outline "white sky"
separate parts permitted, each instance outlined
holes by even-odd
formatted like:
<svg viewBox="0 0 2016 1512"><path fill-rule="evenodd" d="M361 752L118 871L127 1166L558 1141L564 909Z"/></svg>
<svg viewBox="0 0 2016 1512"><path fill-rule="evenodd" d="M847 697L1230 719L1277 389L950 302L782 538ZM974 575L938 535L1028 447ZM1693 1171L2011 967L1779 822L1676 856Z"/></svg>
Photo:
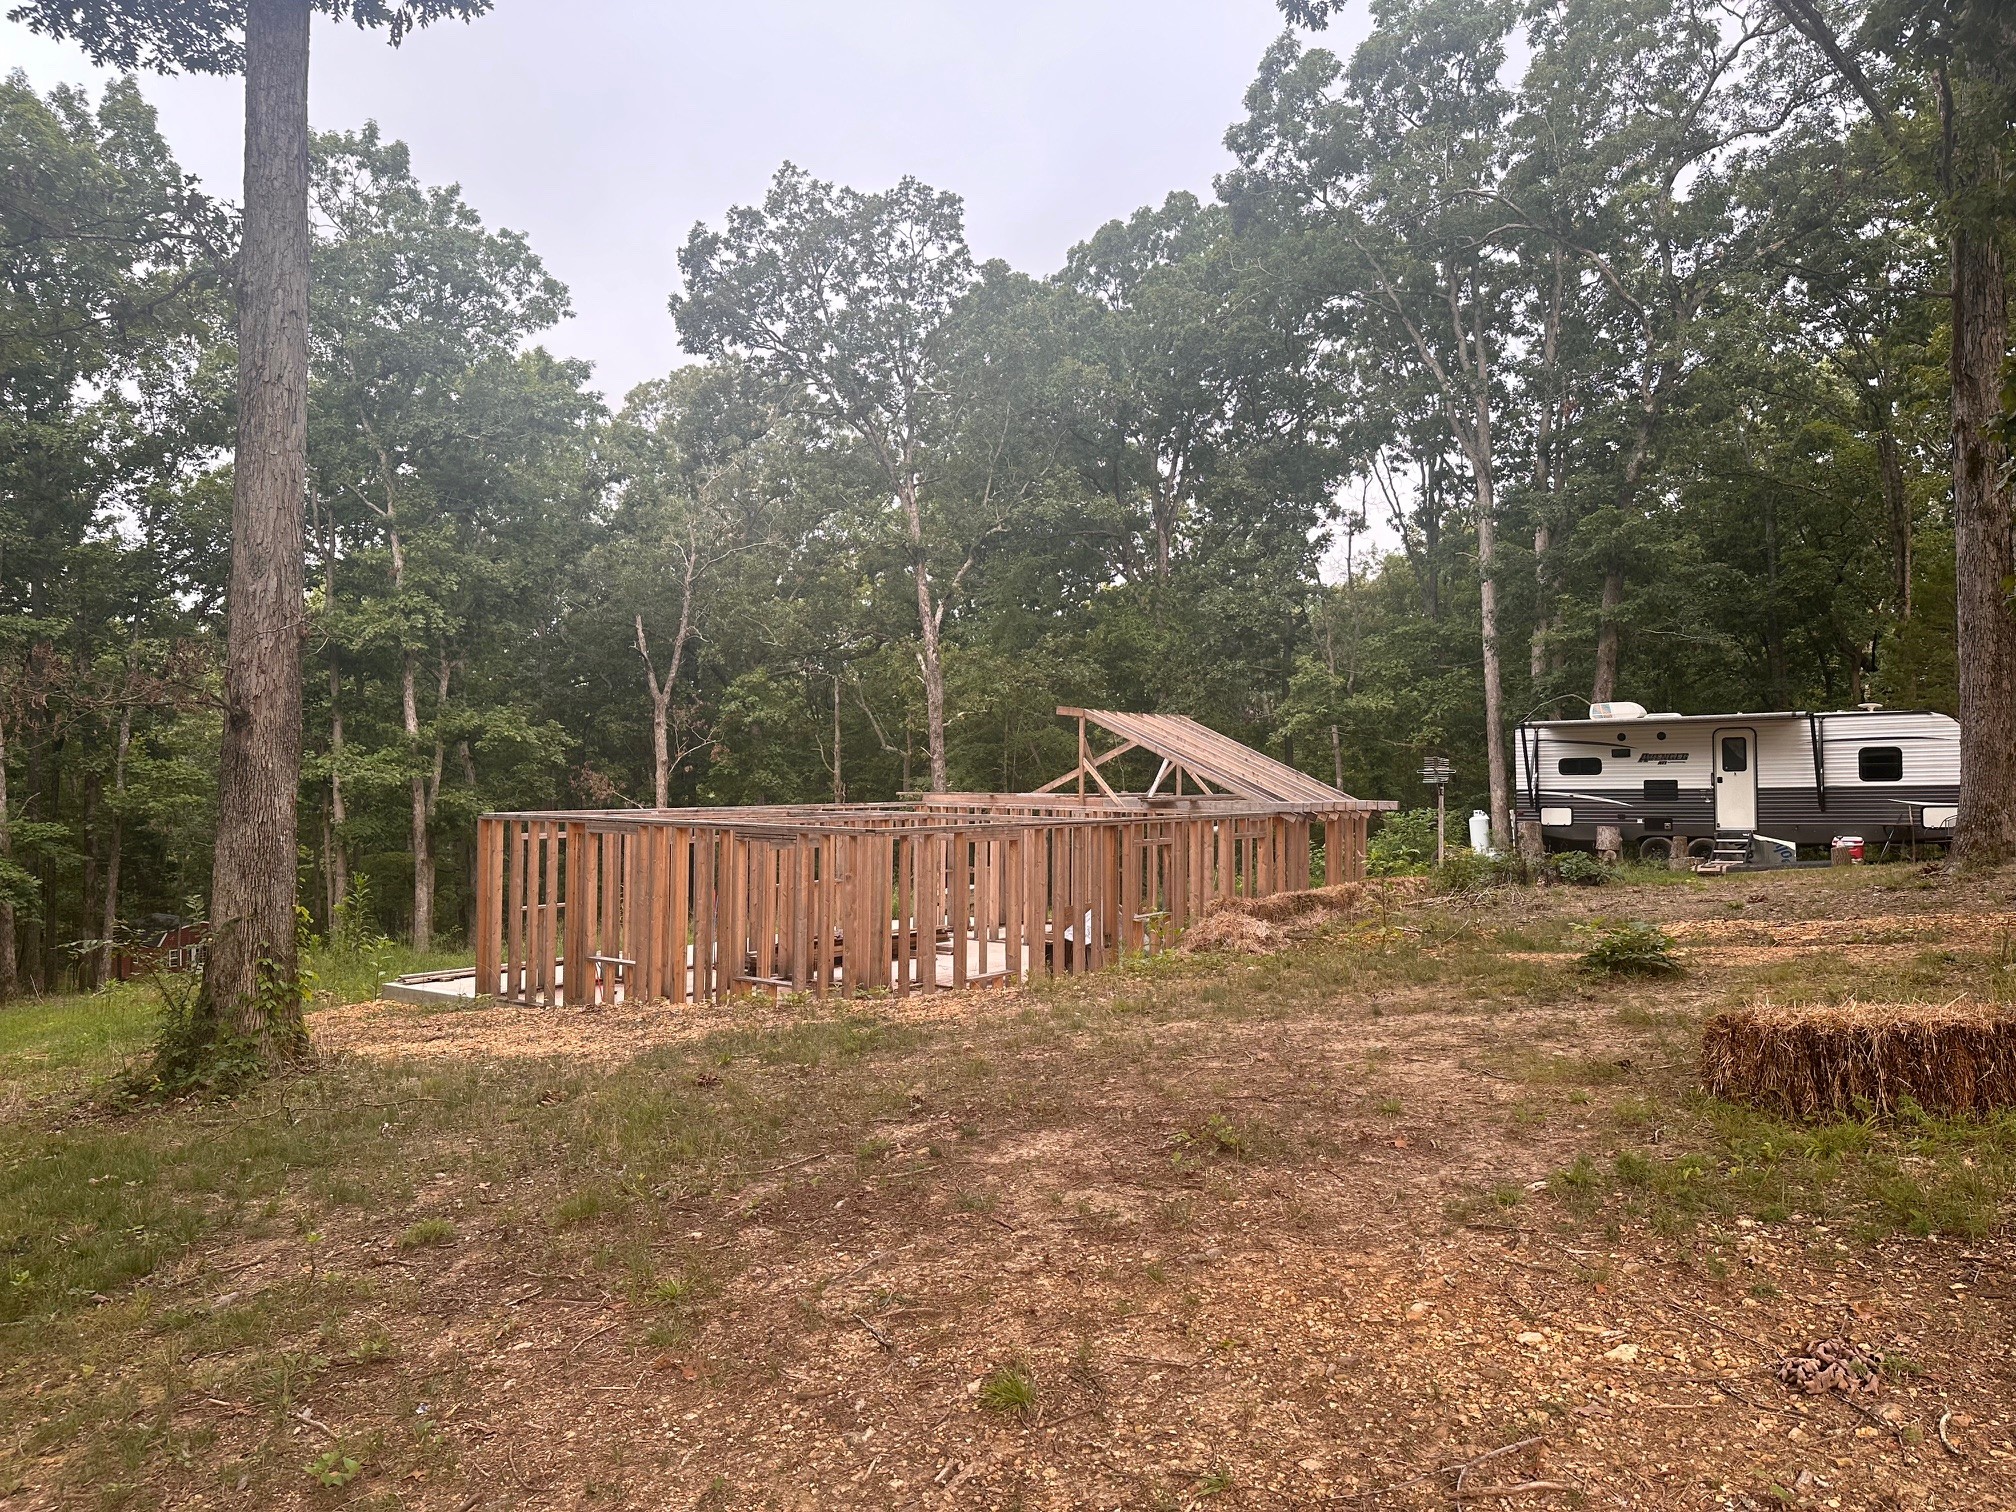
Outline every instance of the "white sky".
<svg viewBox="0 0 2016 1512"><path fill-rule="evenodd" d="M675 253L693 222L760 197L773 170L788 157L819 176L876 189L907 173L964 196L974 251L1041 275L1098 225L1180 187L1204 193L1229 160L1221 144L1264 49L1282 26L1273 0L674 0L501 0L489 17L432 29L393 53L381 41L318 17L311 80L311 115L318 129L354 128L370 118L410 145L423 180L458 183L489 223L521 230L573 293L577 316L549 339L556 351L590 359L611 398L679 360L665 302L676 274ZM178 157L215 192L237 200L242 103L238 80L160 77L144 81ZM36 88L102 79L78 54L0 20L0 68L23 67Z"/></svg>
<svg viewBox="0 0 2016 1512"><path fill-rule="evenodd" d="M872 190L909 173L964 197L974 253L1044 275L1100 224L1184 187L1209 197L1213 175L1230 165L1221 140L1281 19L1270 0L630 0L500 0L491 16L425 31L394 52L378 38L317 18L310 112L318 129L353 128L370 119L410 146L424 182L457 182L488 223L520 230L572 292L576 316L546 338L552 350L593 361L597 384L612 400L681 360L665 302L676 277L675 254L695 220L718 222L728 205L759 200L773 171L787 157L817 175ZM178 158L220 196L239 199L243 86L235 79L176 77L143 81ZM35 87L103 81L79 53L0 19L0 69L24 68ZM1325 45L1348 49L1365 29L1362 13L1331 29Z"/></svg>

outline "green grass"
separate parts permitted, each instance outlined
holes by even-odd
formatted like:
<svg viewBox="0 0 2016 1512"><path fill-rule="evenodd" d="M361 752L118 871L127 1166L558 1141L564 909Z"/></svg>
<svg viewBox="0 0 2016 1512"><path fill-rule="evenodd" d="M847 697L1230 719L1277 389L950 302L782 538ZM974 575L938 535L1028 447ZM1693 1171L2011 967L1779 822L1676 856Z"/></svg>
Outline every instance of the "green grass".
<svg viewBox="0 0 2016 1512"><path fill-rule="evenodd" d="M1024 1362L1012 1361L991 1371L982 1381L978 1395L981 1404L990 1410L1005 1415L1023 1416L1033 1410L1038 1398L1038 1388L1033 1374Z"/></svg>
<svg viewBox="0 0 2016 1512"><path fill-rule="evenodd" d="M1634 1103L1617 1122L1621 1131L1633 1132L1663 1113L1661 1145L1622 1141L1604 1157L1586 1154L1551 1178L1549 1191L1580 1216L1646 1221L1661 1233L1680 1234L1706 1222L1743 1216L1779 1223L1799 1214L1842 1222L1866 1239L1897 1232L1979 1238L1999 1226L2016 1186L2016 1112L1979 1119L1912 1115L1893 1120L1794 1124L1747 1107L1693 1094L1664 1109Z"/></svg>
<svg viewBox="0 0 2016 1512"><path fill-rule="evenodd" d="M129 984L116 984L95 994L23 999L0 1007L0 1080L15 1096L42 1096L80 1080L112 1074L128 1059L143 1054L151 1040L160 1001L151 989Z"/></svg>
<svg viewBox="0 0 2016 1512"><path fill-rule="evenodd" d="M154 984L142 979L109 985L94 993L25 998L0 1006L0 1085L17 1098L37 1099L115 1077L148 1052L162 1003ZM312 979L315 1007L369 1000L392 976L468 965L469 956L451 951L421 952L389 944L376 952L309 951L302 963Z"/></svg>

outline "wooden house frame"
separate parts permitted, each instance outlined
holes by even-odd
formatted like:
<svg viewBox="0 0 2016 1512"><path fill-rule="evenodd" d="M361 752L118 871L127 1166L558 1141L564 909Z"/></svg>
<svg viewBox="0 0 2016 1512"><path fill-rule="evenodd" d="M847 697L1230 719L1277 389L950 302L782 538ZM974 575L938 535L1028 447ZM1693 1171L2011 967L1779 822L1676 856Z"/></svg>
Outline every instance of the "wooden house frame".
<svg viewBox="0 0 2016 1512"><path fill-rule="evenodd" d="M1358 800L1182 716L1060 709L1079 721L1079 760L1070 772L1032 793L931 793L907 802L488 814L477 821L476 990L522 1004L587 1006L626 1002L708 1003L759 992L849 996L871 992L905 995L1079 973L1163 947L1218 900L1309 888L1319 839L1326 882L1362 878L1368 817L1395 804ZM1133 749L1161 760L1156 780L1140 794L1115 789L1106 769ZM1097 727L1121 742L1094 758L1088 732Z"/></svg>

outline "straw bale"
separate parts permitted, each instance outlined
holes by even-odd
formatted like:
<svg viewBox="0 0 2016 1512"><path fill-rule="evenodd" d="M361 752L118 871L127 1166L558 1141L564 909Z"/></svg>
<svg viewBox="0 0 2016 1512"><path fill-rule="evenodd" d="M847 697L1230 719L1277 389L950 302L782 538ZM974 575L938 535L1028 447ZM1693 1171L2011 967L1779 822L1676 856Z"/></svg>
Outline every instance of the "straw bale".
<svg viewBox="0 0 2016 1512"><path fill-rule="evenodd" d="M1780 1005L1767 1002L1714 1015L1704 1030L1700 1066L1703 1085L1713 1094L1801 1118L1893 1112L1906 1097L1929 1111L1971 1114L2016 1105L2016 1014L2007 1005L1954 1002L1943 1005L1851 1002L1835 1005Z"/></svg>

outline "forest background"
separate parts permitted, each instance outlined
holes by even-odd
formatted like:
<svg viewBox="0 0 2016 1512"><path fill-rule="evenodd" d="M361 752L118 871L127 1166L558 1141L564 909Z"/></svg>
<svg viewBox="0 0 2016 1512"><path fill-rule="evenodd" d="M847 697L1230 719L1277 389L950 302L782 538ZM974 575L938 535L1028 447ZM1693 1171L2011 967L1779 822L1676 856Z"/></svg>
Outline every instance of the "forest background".
<svg viewBox="0 0 2016 1512"><path fill-rule="evenodd" d="M435 942L467 931L473 816L489 809L886 798L916 787L1025 789L1072 761L1058 703L1185 711L1363 796L1415 801L1423 755L1454 758L1457 803L1503 810L1505 734L1521 715L1613 696L1684 711L1956 702L1946 272L1923 143L1886 137L1779 8L1672 0L1389 0L1348 59L1289 32L1261 62L1215 203L1181 193L1100 228L1045 277L971 259L957 198L913 181L866 194L781 168L763 200L693 230L670 305L691 363L609 405L587 369L539 346L569 299L522 237L495 228L369 126L316 138L302 899L317 930ZM123 931L202 912L213 836L233 417L232 208L175 165L138 84L43 93L16 73L0 99L0 994L98 982Z"/></svg>

